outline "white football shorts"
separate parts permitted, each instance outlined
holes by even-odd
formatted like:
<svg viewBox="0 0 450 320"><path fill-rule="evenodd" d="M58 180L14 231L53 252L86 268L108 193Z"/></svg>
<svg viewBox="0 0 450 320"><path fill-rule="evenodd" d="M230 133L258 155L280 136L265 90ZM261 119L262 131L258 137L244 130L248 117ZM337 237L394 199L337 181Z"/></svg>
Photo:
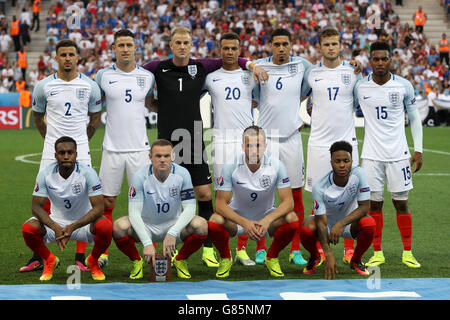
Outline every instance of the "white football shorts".
<svg viewBox="0 0 450 320"><path fill-rule="evenodd" d="M407 191L413 188L411 167L409 159L390 162L386 162L366 159L362 159L362 167L366 172L369 186L372 192L383 192L384 190L385 181L387 180L387 190L391 193L395 193Z"/></svg>
<svg viewBox="0 0 450 320"><path fill-rule="evenodd" d="M300 132L296 131L294 134L287 138L267 138L267 151L271 153L272 156L276 156L283 162L286 167L291 185L291 189L300 188L304 185L304 162L302 140Z"/></svg>
<svg viewBox="0 0 450 320"><path fill-rule="evenodd" d="M40 165L39 171L40 171L52 163L56 162L55 156L55 152L54 143L50 143L44 142L44 145ZM92 167L91 163L91 159L89 146L88 142L84 144L77 144L77 161Z"/></svg>
<svg viewBox="0 0 450 320"><path fill-rule="evenodd" d="M131 183L133 176L136 171L150 163L149 154L148 150L132 152L116 152L105 150L103 150L99 175L100 180L102 185L103 195L108 196L117 196L120 194L125 171L126 173L128 185Z"/></svg>
<svg viewBox="0 0 450 320"><path fill-rule="evenodd" d="M330 162L331 158L329 147L322 147L312 146L308 145L307 151L306 174L306 179L305 190L312 192L313 185L329 172L332 170ZM355 167L359 165L359 158L358 145L352 144L353 149L352 154L353 163L352 166Z"/></svg>

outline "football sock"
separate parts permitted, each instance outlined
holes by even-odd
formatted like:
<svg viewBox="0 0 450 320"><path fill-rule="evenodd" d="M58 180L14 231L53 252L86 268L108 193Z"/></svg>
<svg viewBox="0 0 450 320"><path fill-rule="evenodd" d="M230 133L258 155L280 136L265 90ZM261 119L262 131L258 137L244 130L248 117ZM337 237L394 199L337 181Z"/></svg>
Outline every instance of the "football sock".
<svg viewBox="0 0 450 320"><path fill-rule="evenodd" d="M412 235L412 218L411 213L405 214L401 214L397 212L397 224L400 232L403 245L405 251L410 251L411 249Z"/></svg>
<svg viewBox="0 0 450 320"><path fill-rule="evenodd" d="M239 251L245 249L248 239L248 236L246 235L242 235L238 237L237 244L237 250Z"/></svg>
<svg viewBox="0 0 450 320"><path fill-rule="evenodd" d="M304 226L301 226L301 241L304 247L311 255L311 257L318 258L320 254L319 253L318 247L317 245L318 241L314 231Z"/></svg>
<svg viewBox="0 0 450 320"><path fill-rule="evenodd" d="M204 241L207 237L207 235L202 236L194 233L195 234L192 234L186 238L183 245L179 251L176 258L178 260L183 260L187 259L202 246Z"/></svg>
<svg viewBox="0 0 450 320"><path fill-rule="evenodd" d="M294 211L296 214L298 218L299 225L303 224L304 216L304 209L302 197L302 188L292 190L292 192L294 203ZM291 243L291 245L290 252L297 251L301 250L300 249L300 229L299 227L296 231Z"/></svg>
<svg viewBox="0 0 450 320"><path fill-rule="evenodd" d="M266 250L266 241L265 237L262 237L261 239L257 241L256 246L256 251L262 250Z"/></svg>
<svg viewBox="0 0 450 320"><path fill-rule="evenodd" d="M108 248L111 242L112 236L112 222L107 219L100 219L94 226L94 246L92 250L91 255L94 259L98 259L103 252Z"/></svg>
<svg viewBox="0 0 450 320"><path fill-rule="evenodd" d="M217 249L221 258L231 258L229 244L229 233L224 226L210 221L208 223L209 232L208 230L208 235L214 245Z"/></svg>
<svg viewBox="0 0 450 320"><path fill-rule="evenodd" d="M135 246L135 240L129 236L127 235L121 238L114 238L114 242L116 243L117 248L127 256L131 261L140 260L140 256L138 251Z"/></svg>
<svg viewBox="0 0 450 320"><path fill-rule="evenodd" d="M111 221L112 224L113 222L113 211L115 207L114 206L112 207L106 208L105 206L103 215L104 216L110 221ZM106 249L104 253L106 255L108 255L108 250Z"/></svg>
<svg viewBox="0 0 450 320"><path fill-rule="evenodd" d="M33 226L26 223L22 225L22 232L24 240L27 246L35 253L40 256L45 262L51 254L50 250L46 247L44 243L44 239L39 230Z"/></svg>
<svg viewBox="0 0 450 320"><path fill-rule="evenodd" d="M350 250L354 250L354 240L352 239L344 239L344 251L346 252Z"/></svg>
<svg viewBox="0 0 450 320"><path fill-rule="evenodd" d="M358 228L357 244L352 258L353 261L361 261L362 256L368 249L372 243L376 228L376 224L375 220L371 217L364 217L359 221Z"/></svg>
<svg viewBox="0 0 450 320"><path fill-rule="evenodd" d="M77 253L81 254L85 254L85 252L87 244L86 242L78 241L76 243L76 253L79 254Z"/></svg>
<svg viewBox="0 0 450 320"><path fill-rule="evenodd" d="M299 226L298 220L293 222L287 223L282 224L274 233L274 238L272 243L267 253L267 259L276 258L281 250L282 250L291 242L294 235Z"/></svg>
<svg viewBox="0 0 450 320"><path fill-rule="evenodd" d="M381 251L382 249L381 242L382 244L382 236L383 222L383 218L382 211L369 211L369 215L375 220L376 226L373 242L373 245L374 251Z"/></svg>
<svg viewBox="0 0 450 320"><path fill-rule="evenodd" d="M209 221L209 219L214 211L213 206L212 200L207 200L209 201L198 201L198 212L199 216L203 217L206 221ZM204 247L212 247L212 243L210 238L209 237L203 242Z"/></svg>

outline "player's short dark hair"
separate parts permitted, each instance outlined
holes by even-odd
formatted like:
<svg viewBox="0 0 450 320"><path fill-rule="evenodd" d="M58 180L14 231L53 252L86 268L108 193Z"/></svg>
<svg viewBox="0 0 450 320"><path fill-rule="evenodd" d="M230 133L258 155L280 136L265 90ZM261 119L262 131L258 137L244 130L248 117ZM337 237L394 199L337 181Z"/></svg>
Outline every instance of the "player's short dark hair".
<svg viewBox="0 0 450 320"><path fill-rule="evenodd" d="M352 146L349 142L345 141L335 141L331 146L329 150L330 150L330 155L332 156L334 152L339 151L346 151L350 153L351 156L352 154L352 150L353 150Z"/></svg>
<svg viewBox="0 0 450 320"><path fill-rule="evenodd" d="M290 41L292 37L290 31L286 29L280 28L273 30L272 33L270 35L270 42L272 42L274 38L274 37L279 36L287 36Z"/></svg>
<svg viewBox="0 0 450 320"><path fill-rule="evenodd" d="M383 41L376 41L370 45L369 51L370 55L371 55L373 51L382 50L388 51L390 57L391 53L391 49L388 43Z"/></svg>
<svg viewBox="0 0 450 320"><path fill-rule="evenodd" d="M70 142L68 143L73 143L75 147L75 150L77 150L77 145L76 141L72 138L67 136L63 136L59 138L55 141L54 147L56 152L57 146L58 144L63 143Z"/></svg>
<svg viewBox="0 0 450 320"><path fill-rule="evenodd" d="M114 35L114 43L115 43L117 38L122 37L130 37L134 39L135 39L135 35L134 34L131 30L127 29L119 29Z"/></svg>
<svg viewBox="0 0 450 320"><path fill-rule="evenodd" d="M77 54L79 54L79 49L76 43L76 42L73 41L68 39L65 39L58 41L55 48L56 53L58 53L59 48L64 47L74 47L76 50Z"/></svg>
<svg viewBox="0 0 450 320"><path fill-rule="evenodd" d="M323 38L338 36L339 38L339 42L341 42L341 36L338 30L334 28L328 27L323 29L322 29L318 37L319 44L321 44Z"/></svg>
<svg viewBox="0 0 450 320"><path fill-rule="evenodd" d="M152 151L154 146L171 146L173 149L173 145L169 140L163 139L156 139L152 144L150 150L150 154Z"/></svg>
<svg viewBox="0 0 450 320"><path fill-rule="evenodd" d="M233 32L227 32L222 35L219 41L220 46L222 42L222 40L237 40L239 42L239 46L241 44L241 40L238 34L237 34Z"/></svg>
<svg viewBox="0 0 450 320"><path fill-rule="evenodd" d="M247 127L244 131L242 137L242 142L245 143L245 136L248 134L258 136L258 135L262 135L264 139L264 143L266 140L266 134L264 130L260 127L256 125L254 125Z"/></svg>

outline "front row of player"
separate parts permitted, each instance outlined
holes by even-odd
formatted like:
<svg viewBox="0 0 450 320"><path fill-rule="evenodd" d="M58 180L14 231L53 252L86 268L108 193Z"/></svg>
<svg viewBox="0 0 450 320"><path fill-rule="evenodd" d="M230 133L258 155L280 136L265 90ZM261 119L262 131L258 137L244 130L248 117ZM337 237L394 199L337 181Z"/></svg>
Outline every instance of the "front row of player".
<svg viewBox="0 0 450 320"><path fill-rule="evenodd" d="M95 170L76 161L77 153L76 143L71 137L62 137L55 142L55 157L57 161L38 174L33 194L32 207L34 217L23 223L22 232L26 245L44 260L44 270L40 280L49 281L60 261L44 244L56 241L61 251L65 248L68 240L80 240L95 244L86 261L94 280L104 280L105 276L98 265L98 258L108 247L113 239L117 246L132 262L131 279L143 278L143 262L155 263L155 248L152 241L162 242L163 254L171 257L178 277L190 279L187 259L202 246L208 235L220 254L220 262L216 275L219 279L228 277L232 266L229 238L245 234L251 239L258 240L267 236L274 237L264 263L273 277L283 277L277 256L291 241L297 229L301 228L301 242L310 253L309 262L303 270L303 274L312 274L321 261L316 245L319 240L325 253L325 277L330 279L335 277L336 265L329 243L336 244L340 237L356 239L357 245L350 265L358 274L365 275L369 274L360 260L372 242L375 230L375 222L368 214L370 192L364 172L360 167L352 168L352 146L344 141L334 143L330 149L332 170L313 187L314 213L300 226L295 213L290 184L285 166L278 158L267 153L265 132L260 127L252 126L243 131L243 152L231 163L224 165L217 192L215 212L208 221L196 214L196 202L190 175L186 169L174 163L171 142L164 140L155 140L150 151L151 164L142 168L134 175L129 191L128 216L124 216L113 223L102 216L103 206L101 185ZM43 209L47 196L51 202L51 216ZM142 258L135 245L136 241L143 244ZM280 204L275 208L274 190L278 192ZM182 242L183 246L177 251L175 245Z"/></svg>

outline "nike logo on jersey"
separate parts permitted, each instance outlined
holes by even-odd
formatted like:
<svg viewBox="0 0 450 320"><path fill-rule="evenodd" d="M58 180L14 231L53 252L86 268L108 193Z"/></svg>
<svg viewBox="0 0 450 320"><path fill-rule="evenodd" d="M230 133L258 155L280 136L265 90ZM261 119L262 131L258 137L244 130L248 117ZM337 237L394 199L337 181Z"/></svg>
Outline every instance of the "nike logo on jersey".
<svg viewBox="0 0 450 320"><path fill-rule="evenodd" d="M117 82L119 81L109 81L109 84L112 84Z"/></svg>
<svg viewBox="0 0 450 320"><path fill-rule="evenodd" d="M52 190L57 190L57 188L50 186L47 187Z"/></svg>
<svg viewBox="0 0 450 320"><path fill-rule="evenodd" d="M172 70L170 69L162 69L162 72L166 72Z"/></svg>
<svg viewBox="0 0 450 320"><path fill-rule="evenodd" d="M50 96L54 96L55 95L59 93L57 92L50 92Z"/></svg>
<svg viewBox="0 0 450 320"><path fill-rule="evenodd" d="M366 97L365 95L363 98L365 100L370 98L370 96Z"/></svg>
<svg viewBox="0 0 450 320"><path fill-rule="evenodd" d="M316 82L323 80L324 79L315 79L315 83Z"/></svg>
<svg viewBox="0 0 450 320"><path fill-rule="evenodd" d="M404 186L407 186L411 183L409 182L407 183L405 183Z"/></svg>
<svg viewBox="0 0 450 320"><path fill-rule="evenodd" d="M149 191L145 192L150 195L153 194L157 193L155 192L147 192Z"/></svg>
<svg viewBox="0 0 450 320"><path fill-rule="evenodd" d="M214 82L222 80L223 79L213 79L213 83Z"/></svg>
<svg viewBox="0 0 450 320"><path fill-rule="evenodd" d="M246 183L242 182L236 181L236 183L241 185Z"/></svg>

